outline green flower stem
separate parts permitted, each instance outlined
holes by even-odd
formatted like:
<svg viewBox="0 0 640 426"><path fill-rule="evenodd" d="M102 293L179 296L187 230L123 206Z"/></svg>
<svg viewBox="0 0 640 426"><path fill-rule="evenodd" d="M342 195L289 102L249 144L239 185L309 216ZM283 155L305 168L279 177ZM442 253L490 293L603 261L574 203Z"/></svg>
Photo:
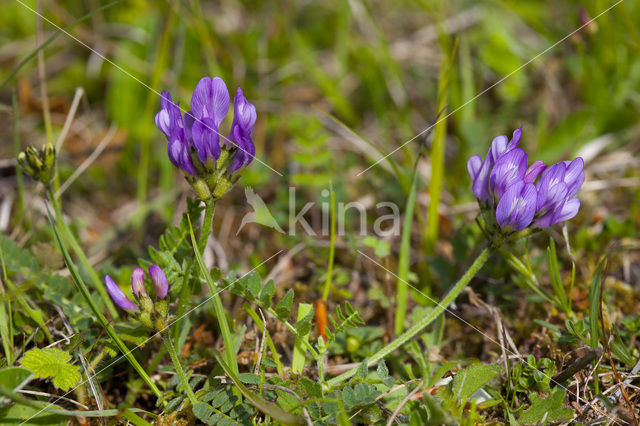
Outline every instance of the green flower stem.
<svg viewBox="0 0 640 426"><path fill-rule="evenodd" d="M190 385L187 377L182 367L180 359L172 342L168 332L164 334L163 342L165 347L169 353L173 363L176 372L191 403L194 407L198 402L198 401Z"/></svg>
<svg viewBox="0 0 640 426"><path fill-rule="evenodd" d="M227 321L226 313L217 288L211 279L210 275L204 266L204 261L200 262L202 273L205 277L212 296L214 311L217 318L225 347L225 357L229 365L234 373L238 374L239 372L236 356L235 346L232 334ZM205 250L207 241L211 231L211 227L215 206L215 199L211 198L205 201L205 216L202 228L197 245L197 251L196 256L201 260Z"/></svg>
<svg viewBox="0 0 640 426"><path fill-rule="evenodd" d="M410 340L441 315L458 296L487 261L492 253L494 248L486 247L479 255L467 271L454 286L439 304L436 306L423 318L385 347L383 348L366 360L370 366L378 362ZM354 368L338 376L327 381L328 386L335 386L356 374L358 367Z"/></svg>
<svg viewBox="0 0 640 426"><path fill-rule="evenodd" d="M128 361L153 392L157 398L161 398L162 394L158 388L143 368L138 362L132 353L120 338L115 330L107 320L98 307L84 282L79 275L77 270L71 259L69 254L63 242L58 228L62 222L61 216L58 216L57 225L52 224L55 237L74 282L92 311L95 317Z"/></svg>
<svg viewBox="0 0 640 426"><path fill-rule="evenodd" d="M56 224L65 241L69 244L89 275L96 289L100 295L106 307L114 318L119 318L119 314L100 279L94 268L90 264L84 252L65 221L64 222L61 206L51 187L48 187L46 191L49 200L54 209L56 216Z"/></svg>

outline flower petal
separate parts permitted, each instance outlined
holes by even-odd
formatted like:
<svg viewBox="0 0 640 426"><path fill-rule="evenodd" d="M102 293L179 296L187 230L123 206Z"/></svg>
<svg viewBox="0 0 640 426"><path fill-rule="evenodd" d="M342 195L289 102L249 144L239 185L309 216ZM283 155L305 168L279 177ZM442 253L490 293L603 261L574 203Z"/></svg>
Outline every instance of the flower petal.
<svg viewBox="0 0 640 426"><path fill-rule="evenodd" d="M514 230L518 231L524 229L531 224L536 212L536 189L534 185L530 183L527 183L521 192L516 213L514 220Z"/></svg>
<svg viewBox="0 0 640 426"><path fill-rule="evenodd" d="M130 300L110 276L106 274L105 278L105 282L108 292L115 303L120 307L124 309L132 310L136 310L138 309L137 305Z"/></svg>
<svg viewBox="0 0 640 426"><path fill-rule="evenodd" d="M527 170L525 174L524 181L526 183L534 183L537 178L547 167L542 161L538 160L533 163Z"/></svg>
<svg viewBox="0 0 640 426"><path fill-rule="evenodd" d="M507 187L516 181L522 180L526 172L527 164L527 155L521 148L515 148L501 156L496 163L491 173L489 182L491 190L498 198L502 197Z"/></svg>
<svg viewBox="0 0 640 426"><path fill-rule="evenodd" d="M496 137L492 140L490 150L490 154L494 162L496 162L498 158L506 152L508 144L508 140L507 136L501 135Z"/></svg>
<svg viewBox="0 0 640 426"><path fill-rule="evenodd" d="M514 210L517 208L519 195L525 184L521 181L517 181L508 188L498 202L496 209L496 218L498 223L502 228L513 224L511 219L512 219Z"/></svg>
<svg viewBox="0 0 640 426"><path fill-rule="evenodd" d="M207 111L206 107L208 102L209 96L211 92L212 80L210 77L206 76L201 79L197 84L192 95L191 102L191 110L195 118L199 119L206 115Z"/></svg>
<svg viewBox="0 0 640 426"><path fill-rule="evenodd" d="M574 198L565 202L563 206L554 216L551 224L554 224L566 221L576 216L579 210L580 206L580 202L578 198Z"/></svg>
<svg viewBox="0 0 640 426"><path fill-rule="evenodd" d="M208 159L213 159L217 160L220 157L221 151L219 140L219 135L217 131L217 127L212 119L206 117L194 121L191 131L192 131L192 139L200 160L203 164L207 162Z"/></svg>
<svg viewBox="0 0 640 426"><path fill-rule="evenodd" d="M566 165L567 166L565 175L564 180L567 185L568 189L567 197L570 198L576 195L580 188L584 182L585 176L583 171L584 161L580 156L573 160L573 161Z"/></svg>
<svg viewBox="0 0 640 426"><path fill-rule="evenodd" d="M483 163L480 155L478 154L477 154L471 157L470 157L467 163L467 169L472 180L474 182L479 173Z"/></svg>
<svg viewBox="0 0 640 426"><path fill-rule="evenodd" d="M220 77L215 77L212 79L211 90L211 94L209 106L209 113L213 120L217 129L222 121L223 121L229 109L230 101L230 95L225 83Z"/></svg>

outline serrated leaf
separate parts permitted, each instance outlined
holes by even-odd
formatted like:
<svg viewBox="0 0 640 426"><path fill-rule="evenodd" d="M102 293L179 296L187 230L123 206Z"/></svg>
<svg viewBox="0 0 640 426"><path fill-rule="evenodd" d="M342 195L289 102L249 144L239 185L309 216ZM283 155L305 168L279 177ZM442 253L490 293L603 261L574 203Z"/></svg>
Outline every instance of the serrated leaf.
<svg viewBox="0 0 640 426"><path fill-rule="evenodd" d="M547 423L558 421L567 420L573 417L574 413L572 410L563 407L566 394L564 390L556 387L551 394L545 400L534 392L530 393L531 405L519 418L519 422L525 424L539 424L544 418Z"/></svg>
<svg viewBox="0 0 640 426"><path fill-rule="evenodd" d="M260 302L261 306L267 308L271 307L272 300L275 289L275 286L273 280L269 280L262 289L260 293Z"/></svg>
<svg viewBox="0 0 640 426"><path fill-rule="evenodd" d="M47 348L43 349L35 348L25 353L21 361L21 365L29 370L38 378L52 378L53 384L58 388L65 391L76 385L80 381L81 377L77 367L69 363L71 356L66 352L56 348Z"/></svg>
<svg viewBox="0 0 640 426"><path fill-rule="evenodd" d="M276 306L275 311L279 319L286 320L290 315L293 302L294 292L290 288L283 298Z"/></svg>

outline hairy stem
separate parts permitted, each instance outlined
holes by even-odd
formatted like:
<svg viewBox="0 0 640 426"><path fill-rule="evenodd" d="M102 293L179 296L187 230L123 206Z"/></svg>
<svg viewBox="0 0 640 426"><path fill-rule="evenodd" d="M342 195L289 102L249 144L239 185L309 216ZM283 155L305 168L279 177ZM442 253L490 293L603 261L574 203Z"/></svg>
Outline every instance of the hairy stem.
<svg viewBox="0 0 640 426"><path fill-rule="evenodd" d="M232 334L228 324L223 304L218 291L211 281L207 280L207 283L212 296L214 311L217 318L225 347L225 357L228 364L234 373L238 374L239 372L236 356L235 346ZM209 236L211 232L211 228L215 207L215 199L208 199L205 203L206 208L204 220L197 247L199 255L203 256ZM208 271L201 272L208 275Z"/></svg>
<svg viewBox="0 0 640 426"><path fill-rule="evenodd" d="M464 289L472 279L479 271L489 258L493 249L487 246L479 255L463 276L459 280L439 304L436 306L423 318L385 347L380 350L366 360L369 365L376 363L409 341L443 313ZM353 376L356 372L358 367L354 368L326 382L330 386L335 386Z"/></svg>
<svg viewBox="0 0 640 426"><path fill-rule="evenodd" d="M182 367L180 359L173 344L169 333L165 333L163 337L163 342L165 347L169 353L174 366L176 372L188 397L190 402L194 407L198 402L198 401L190 385L187 377Z"/></svg>

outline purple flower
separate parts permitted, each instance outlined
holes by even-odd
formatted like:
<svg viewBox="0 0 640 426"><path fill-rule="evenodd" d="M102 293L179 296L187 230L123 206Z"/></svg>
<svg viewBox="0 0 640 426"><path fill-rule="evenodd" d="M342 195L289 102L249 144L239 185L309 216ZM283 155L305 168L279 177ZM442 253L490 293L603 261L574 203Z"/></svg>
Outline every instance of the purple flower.
<svg viewBox="0 0 640 426"><path fill-rule="evenodd" d="M146 296L146 290L144 284L144 273L143 269L138 267L139 268L135 268L132 274L131 279L132 288L134 296L138 297Z"/></svg>
<svg viewBox="0 0 640 426"><path fill-rule="evenodd" d="M494 138L483 162L480 155L474 155L468 161L467 168L473 182L472 190L480 202L484 204L490 203L493 199L490 187L490 175L495 164L501 156L505 155L516 148L521 136L521 128L514 131L511 141L508 140L507 136L502 135Z"/></svg>
<svg viewBox="0 0 640 426"><path fill-rule="evenodd" d="M538 177L548 166L543 163L542 161L538 160L533 163L527 170L524 177L523 181L526 183L534 183Z"/></svg>
<svg viewBox="0 0 640 426"><path fill-rule="evenodd" d="M496 210L496 218L499 225L504 229L509 227L516 231L524 229L531 224L536 212L536 189L534 185L530 183L525 183L521 180L513 183L508 187L498 203Z"/></svg>
<svg viewBox="0 0 640 426"><path fill-rule="evenodd" d="M180 105L173 102L169 93L163 91L161 97L161 109L155 116L156 126L164 133L168 141L168 156L173 165L195 177L204 169L197 164L210 165L206 168L207 174L220 157L223 149L234 152L228 171L232 173L249 164L255 156L255 148L251 136L256 119L256 109L243 95L242 89L238 87L234 102L234 116L229 138L229 144L222 144L219 127L228 113L230 102L230 96L224 81L219 77L203 77L196 86L191 97L191 110L182 115ZM192 153L197 153L197 158Z"/></svg>
<svg viewBox="0 0 640 426"><path fill-rule="evenodd" d="M490 188L496 199L500 199L503 195L508 187L515 182L522 181L527 170L527 154L520 148L515 148L500 156L495 163L490 174L489 183Z"/></svg>
<svg viewBox="0 0 640 426"><path fill-rule="evenodd" d="M181 120L181 114L179 104L174 104L172 100L171 96L168 92L164 91L161 94L161 110L156 114L155 119L156 126L164 133L167 138L170 138L174 128L178 125Z"/></svg>
<svg viewBox="0 0 640 426"><path fill-rule="evenodd" d="M210 159L217 160L220 156L221 150L220 146L218 129L220 124L224 119L229 109L230 97L226 86L223 80L219 77L204 77L198 83L193 93L191 103L191 113L195 119L191 128L191 135L199 158L202 163L206 163Z"/></svg>
<svg viewBox="0 0 640 426"><path fill-rule="evenodd" d="M247 101L240 87L238 87L236 95L234 99L234 116L229 139L239 145L229 169L230 174L238 170L238 169L251 163L255 154L255 146L251 138L252 131L257 117L255 106Z"/></svg>
<svg viewBox="0 0 640 426"><path fill-rule="evenodd" d="M161 299L165 298L168 292L169 285L166 276L163 271L159 266L155 265L151 265L149 268L149 272L150 276L155 288L156 296Z"/></svg>
<svg viewBox="0 0 640 426"><path fill-rule="evenodd" d="M115 282L109 275L105 275L105 283L108 291L111 297L118 306L124 309L131 310L136 310L138 309L137 305L130 300Z"/></svg>
<svg viewBox="0 0 640 426"><path fill-rule="evenodd" d="M538 227L548 227L554 224L565 221L574 217L578 212L580 205L579 199L574 198L583 183L585 178L583 170L584 161L579 157L570 162L566 161L555 164L544 171L536 185L537 191L537 218L534 223Z"/></svg>
<svg viewBox="0 0 640 426"><path fill-rule="evenodd" d="M186 136L186 131L184 127L180 126L176 126L171 134L168 138L169 143L167 149L169 158L173 165L194 176L197 176L197 171L193 163L191 156L189 139ZM180 121L183 125L181 117Z"/></svg>

